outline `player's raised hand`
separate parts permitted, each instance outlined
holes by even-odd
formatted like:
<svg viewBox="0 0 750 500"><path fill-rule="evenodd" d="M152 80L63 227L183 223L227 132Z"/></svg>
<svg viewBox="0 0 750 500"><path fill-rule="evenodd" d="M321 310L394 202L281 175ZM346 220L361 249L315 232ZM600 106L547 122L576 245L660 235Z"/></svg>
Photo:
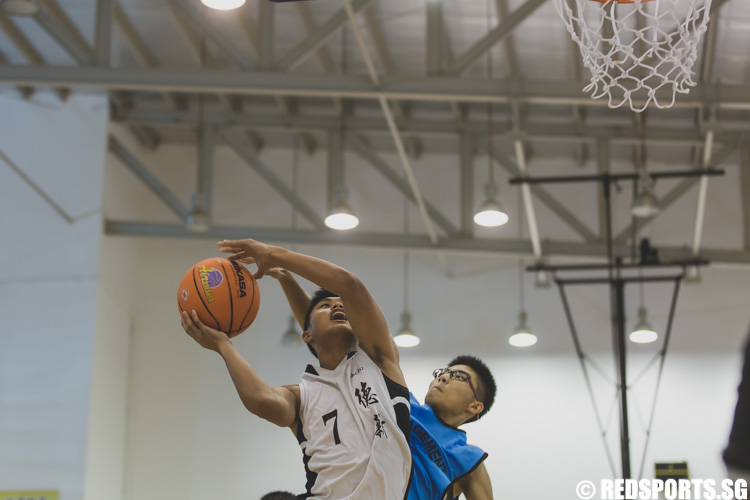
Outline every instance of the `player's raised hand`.
<svg viewBox="0 0 750 500"><path fill-rule="evenodd" d="M252 239L244 239L242 240L225 240L217 243L222 253L231 253L230 260L236 260L249 259L257 265L257 271L253 278L260 279L272 266L270 262L271 258L271 246L265 244Z"/></svg>
<svg viewBox="0 0 750 500"><path fill-rule="evenodd" d="M184 310L181 315L181 324L186 333L195 340L198 344L207 349L219 352L220 347L223 342L230 342L228 336L224 333L209 327L202 323L195 311L188 312Z"/></svg>

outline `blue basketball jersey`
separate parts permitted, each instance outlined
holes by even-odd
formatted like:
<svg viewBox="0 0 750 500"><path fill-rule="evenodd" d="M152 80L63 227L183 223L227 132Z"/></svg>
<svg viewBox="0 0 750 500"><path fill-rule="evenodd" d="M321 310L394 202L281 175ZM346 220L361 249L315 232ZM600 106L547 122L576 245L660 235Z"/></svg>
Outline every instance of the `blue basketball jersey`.
<svg viewBox="0 0 750 500"><path fill-rule="evenodd" d="M411 433L409 442L413 461L413 476L408 495L408 500L442 500L451 498L451 491L453 483L475 469L487 456L483 450L467 443L466 432L441 422L428 405L422 405L410 392L411 420Z"/></svg>

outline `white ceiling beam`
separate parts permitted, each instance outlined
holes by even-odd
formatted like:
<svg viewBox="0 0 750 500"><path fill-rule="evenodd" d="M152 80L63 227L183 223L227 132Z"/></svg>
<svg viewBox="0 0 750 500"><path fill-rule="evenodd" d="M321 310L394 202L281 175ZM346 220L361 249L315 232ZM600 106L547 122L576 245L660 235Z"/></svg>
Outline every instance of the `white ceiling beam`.
<svg viewBox="0 0 750 500"><path fill-rule="evenodd" d="M243 26L244 31L250 42L256 58L259 59L261 50L260 47L260 34L250 13L250 10L247 5L237 11L236 14L237 18Z"/></svg>
<svg viewBox="0 0 750 500"><path fill-rule="evenodd" d="M45 64L46 62L39 52L15 24L12 20L8 18L4 12L0 8L0 29L28 62L35 64ZM69 90L55 87L54 91L61 101L65 101L69 95ZM33 88L23 87L18 87L19 92L26 98L30 98L33 93ZM7 63L7 60L3 60L2 63Z"/></svg>
<svg viewBox="0 0 750 500"><path fill-rule="evenodd" d="M129 18L118 1L114 0L114 20L117 27L122 34L132 53L135 57L141 67L150 68L158 68L160 64L158 60L138 33L134 25Z"/></svg>
<svg viewBox="0 0 750 500"><path fill-rule="evenodd" d="M312 14L309 4L305 2L297 2L295 5L296 11L305 30L308 36L313 34L318 28L317 24ZM321 44L315 51L317 60L324 73L335 73L335 67L329 52L325 44Z"/></svg>
<svg viewBox="0 0 750 500"><path fill-rule="evenodd" d="M260 28L259 39L259 44L258 65L260 70L265 71L273 70L274 66L274 47L275 25L275 3L268 1L260 1L258 4L258 20Z"/></svg>
<svg viewBox="0 0 750 500"><path fill-rule="evenodd" d="M5 65L0 68L0 81L10 84L44 86L68 86L72 87L125 90L228 93L247 95L276 95L300 97L377 99L447 102L495 102L506 103L512 101L537 104L564 105L578 104L602 107L607 105L606 101L591 99L580 91L586 82L525 81L521 82L476 80L448 77L403 80L399 78L384 79L379 89L368 80L356 75L304 75L281 73L225 71L204 71L164 68L144 70L134 69L33 65ZM687 96L678 96L674 108L691 108L714 106L724 109L750 110L750 85L713 84L707 83L695 86Z"/></svg>
<svg viewBox="0 0 750 500"><path fill-rule="evenodd" d="M347 142L361 157L367 161L391 183L395 187L414 204L416 204L416 199L410 186L398 172L394 169L360 138L350 133L347 136ZM453 236L457 235L458 231L454 224L431 203L426 199L424 199L424 204L429 217L447 234Z"/></svg>
<svg viewBox="0 0 750 500"><path fill-rule="evenodd" d="M297 210L304 217L317 229L321 229L325 228L322 218L281 179L275 174L273 170L266 165L245 142L239 134L233 131L225 130L218 130L217 135L234 150L237 155L242 159L272 187Z"/></svg>
<svg viewBox="0 0 750 500"><path fill-rule="evenodd" d="M244 70L255 70L257 66L256 62L250 54L236 45L221 28L216 27L209 23L205 16L200 6L195 6L190 2L183 2L179 0L168 0L176 8L181 9L190 25L201 35L214 44L223 52L232 63Z"/></svg>
<svg viewBox="0 0 750 500"><path fill-rule="evenodd" d="M80 65L85 66L93 64L95 59L94 53L86 40L55 0L41 0L38 2L40 9L34 16L35 21Z"/></svg>
<svg viewBox="0 0 750 500"><path fill-rule="evenodd" d="M125 12L120 4L117 0L109 0L113 7L113 14L114 22L117 28L122 34L133 55L141 67L150 68L156 68L160 66L159 61L149 48L147 43L142 39L135 26ZM173 106L179 109L183 109L187 107L185 99L175 93L161 92L162 98Z"/></svg>
<svg viewBox="0 0 750 500"><path fill-rule="evenodd" d="M444 27L443 16L443 0L433 0L425 3L426 17L426 34L425 38L426 64L426 74L432 76L442 74L442 32Z"/></svg>
<svg viewBox="0 0 750 500"><path fill-rule="evenodd" d="M113 136L109 136L108 145L109 151L113 154L148 188L182 221L186 221L190 213L188 209L177 196L146 167Z"/></svg>
<svg viewBox="0 0 750 500"><path fill-rule="evenodd" d="M518 8L509 15L495 28L489 33L483 37L457 59L448 72L449 74L456 75L463 73L466 69L496 44L502 40L511 33L520 24L525 20L538 8L547 0L527 0L524 4Z"/></svg>
<svg viewBox="0 0 750 500"><path fill-rule="evenodd" d="M376 9L376 3L372 3L362 10L366 28L373 43L374 51L380 62L381 68L385 75L390 75L397 72L381 25L378 19Z"/></svg>
<svg viewBox="0 0 750 500"><path fill-rule="evenodd" d="M607 138L612 144L627 145L639 144L643 139L648 144L679 146L703 145L704 137L693 127L649 126L644 139L634 126L586 126L579 128L563 125L526 124L521 132L526 140L536 142L582 143L594 145L599 138ZM278 114L270 115L252 114L236 115L224 111L206 110L202 119L206 123L221 127L245 127L258 130L295 132L299 131L318 132L340 127L340 118L334 117L296 115L287 120ZM476 139L485 138L488 132L487 122L482 120L464 121L458 124L451 120L432 120L405 118L398 123L401 136L456 137L462 132L471 133ZM157 109L134 108L114 111L111 121L134 125L146 125L173 128L194 128L199 118L197 111L180 111ZM347 118L347 129L362 134L391 135L386 122L380 118L355 117ZM714 142L731 145L737 143L750 129L725 129L716 132ZM493 125L494 137L507 140L513 130L505 121L496 121Z"/></svg>
<svg viewBox="0 0 750 500"><path fill-rule="evenodd" d="M503 52L510 77L516 79L520 77L520 73L518 63L513 35L513 33L509 33L503 40ZM496 9L500 20L508 18L509 14L507 0L495 0Z"/></svg>
<svg viewBox="0 0 750 500"><path fill-rule="evenodd" d="M113 14L113 4L116 0L97 0L96 11L94 49L95 61L98 66L106 67L111 66L111 57Z"/></svg>
<svg viewBox="0 0 750 500"><path fill-rule="evenodd" d="M184 11L178 4L171 2L165 2L164 6L169 13L188 51L195 64L199 66L202 64L201 49L201 37L194 29L190 21L187 17ZM206 53L206 62L210 63L210 58L208 53Z"/></svg>
<svg viewBox="0 0 750 500"><path fill-rule="evenodd" d="M35 88L27 86L15 86L16 89L24 100L29 100L33 96L35 92ZM0 51L0 64L4 64L8 63L6 56Z"/></svg>
<svg viewBox="0 0 750 500"><path fill-rule="evenodd" d="M243 226L214 226L205 233L197 234L187 231L182 224L155 223L105 220L104 232L109 235L155 237L198 238L213 240L222 239L240 239L250 237L265 241L290 244L314 244L332 246L356 246L363 247L450 253L460 255L470 254L491 256L506 255L529 255L532 251L531 243L525 240L488 238L470 239L464 237L440 239L438 246L434 246L427 235L405 235L401 233L377 233L351 232L344 234L340 232ZM587 257L606 259L607 255L606 245L602 242L596 244L545 240L542 244L543 253L548 256ZM715 264L726 264L750 267L750 251L704 248L700 255ZM683 247L658 246L661 261L692 259L690 250ZM630 249L626 246L616 246L614 255L629 255Z"/></svg>
<svg viewBox="0 0 750 500"><path fill-rule="evenodd" d="M315 33L309 36L277 61L277 68L282 71L290 71L300 64L314 51L328 40L339 29L347 22L347 16L346 9L342 8L327 21L318 28ZM353 0L352 5L352 9L356 12L371 3L374 0Z"/></svg>

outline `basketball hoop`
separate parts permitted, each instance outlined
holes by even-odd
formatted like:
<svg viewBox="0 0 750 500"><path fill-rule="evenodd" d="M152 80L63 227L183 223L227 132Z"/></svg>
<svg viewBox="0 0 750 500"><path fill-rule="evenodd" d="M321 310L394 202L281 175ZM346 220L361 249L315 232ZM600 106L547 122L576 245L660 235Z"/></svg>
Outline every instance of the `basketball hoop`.
<svg viewBox="0 0 750 500"><path fill-rule="evenodd" d="M627 102L633 111L642 112L652 101L658 109L665 109L674 105L676 93L687 94L694 84L692 68L697 58L697 46L707 28L711 0L555 0L556 7L572 38L580 48L584 64L592 73L591 83L583 89L595 98L607 96L609 108L618 108Z"/></svg>

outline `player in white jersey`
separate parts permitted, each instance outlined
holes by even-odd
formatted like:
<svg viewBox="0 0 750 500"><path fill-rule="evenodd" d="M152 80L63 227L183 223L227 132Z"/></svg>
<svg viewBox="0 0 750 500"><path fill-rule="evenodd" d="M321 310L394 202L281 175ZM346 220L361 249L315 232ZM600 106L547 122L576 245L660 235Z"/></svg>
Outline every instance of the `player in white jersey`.
<svg viewBox="0 0 750 500"><path fill-rule="evenodd" d="M409 430L409 396L399 364L398 350L389 332L383 313L363 283L354 274L326 261L248 239L218 242L222 252L234 254L229 258L257 264L256 279L260 279L270 268L283 267L330 291L314 298L307 313L303 338L319 360L320 367L308 366L299 384L271 388L235 349L226 335L202 324L194 311L182 314L182 325L186 332L203 347L217 352L222 356L241 399L249 411L279 426L288 427L294 432L303 450L305 466L308 472L305 498L318 500L371 499L401 500L407 496L412 466L408 442Z"/></svg>

